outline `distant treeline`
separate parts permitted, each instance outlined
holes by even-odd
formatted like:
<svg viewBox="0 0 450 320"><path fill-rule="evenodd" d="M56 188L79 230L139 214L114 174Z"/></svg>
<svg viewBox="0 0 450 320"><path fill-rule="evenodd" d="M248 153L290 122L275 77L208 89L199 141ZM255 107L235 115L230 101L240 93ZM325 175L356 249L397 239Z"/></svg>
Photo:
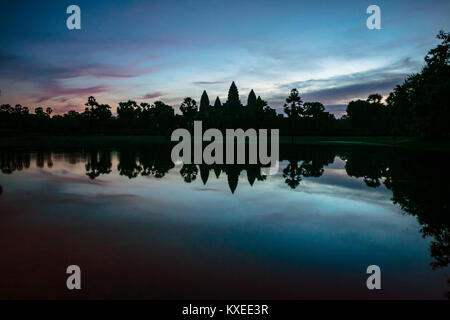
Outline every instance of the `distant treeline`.
<svg viewBox="0 0 450 320"><path fill-rule="evenodd" d="M425 59L425 64L420 73L409 76L402 85L397 86L384 101L380 94L372 94L365 100L350 101L347 107L347 114L338 120L326 110L321 102L303 102L297 89L292 89L284 106L285 115L279 114L251 89L245 106L240 102L238 89L233 81L229 90L227 100L223 105L218 96L212 104L205 90L202 95L199 103L188 96L180 105L181 114L175 114L174 108L159 100L151 104L132 101L120 102L117 108L117 115L113 115L109 105L100 103L92 96L88 98L84 112L70 111L63 115L52 115L52 108L36 107L33 113L26 107L19 104L14 107L6 104L0 106L0 133L5 134L52 134L75 135L100 134L117 135L170 135L175 128L183 128L192 130L194 120L203 120L203 128L218 128L223 130L227 128L275 128L280 129L280 134L285 136L304 135L361 135L376 136L380 135L399 136L409 136L421 138L448 138L450 134L450 106L450 67L449 34L442 31L437 36L442 42L435 48L429 51Z"/></svg>

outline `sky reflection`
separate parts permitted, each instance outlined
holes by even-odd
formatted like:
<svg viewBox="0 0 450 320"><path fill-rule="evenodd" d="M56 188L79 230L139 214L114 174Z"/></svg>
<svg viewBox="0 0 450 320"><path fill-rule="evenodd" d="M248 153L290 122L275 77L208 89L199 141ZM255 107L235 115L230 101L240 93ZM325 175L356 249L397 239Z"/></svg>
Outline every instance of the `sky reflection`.
<svg viewBox="0 0 450 320"><path fill-rule="evenodd" d="M429 253L430 239L421 238L420 226L415 217L404 213L391 201L392 192L383 185L375 189L367 187L362 178L349 177L345 172L345 161L336 156L319 178L305 177L295 190L285 184L282 172L263 181L256 181L252 187L242 172L235 193L230 192L226 176L223 172L218 179L211 176L205 186L199 176L192 183L184 183L178 165L161 178L137 176L134 180L118 174L118 153L112 153L112 172L92 180L86 176L85 161L71 163L61 154L53 154L51 167L38 168L31 161L29 169L0 175L4 191L0 198L0 239L7 247L4 255L8 258L0 270L9 279L0 291L1 297L65 297L64 288L52 285L56 274L68 263L79 263L86 271L90 284L83 293L87 297L180 297L213 298L444 298L448 269L433 271L428 264L432 261ZM383 274L382 291L378 293L370 292L365 288L365 268L372 264L380 265ZM37 273L41 275L40 279L31 278Z"/></svg>

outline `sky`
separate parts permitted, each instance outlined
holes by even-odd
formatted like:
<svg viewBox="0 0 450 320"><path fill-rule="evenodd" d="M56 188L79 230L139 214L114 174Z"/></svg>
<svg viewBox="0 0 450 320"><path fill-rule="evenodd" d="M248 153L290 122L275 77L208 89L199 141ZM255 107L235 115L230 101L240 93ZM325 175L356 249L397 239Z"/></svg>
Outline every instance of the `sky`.
<svg viewBox="0 0 450 320"><path fill-rule="evenodd" d="M165 1L110 0L30 1L16 0L0 4L0 103L21 104L32 109L38 106L51 107L59 114L72 110L82 111L88 96L93 95L99 102L110 104L114 113L119 101L153 102L159 99L173 106L177 112L184 97L191 97L199 101L203 90L207 91L212 103L218 95L224 103L231 81L236 82L244 104L251 88L280 113L291 88L297 88L304 101L320 101L332 112L338 116L342 114L348 102L376 92L386 96L410 74L420 71L426 52L439 42L435 37L439 30L450 31L450 0L413 1L356 0L348 1L317 0L313 1L255 0L201 0ZM81 30L68 30L66 8L74 3L81 8ZM366 25L368 5L377 4L381 10L381 30L369 30Z"/></svg>

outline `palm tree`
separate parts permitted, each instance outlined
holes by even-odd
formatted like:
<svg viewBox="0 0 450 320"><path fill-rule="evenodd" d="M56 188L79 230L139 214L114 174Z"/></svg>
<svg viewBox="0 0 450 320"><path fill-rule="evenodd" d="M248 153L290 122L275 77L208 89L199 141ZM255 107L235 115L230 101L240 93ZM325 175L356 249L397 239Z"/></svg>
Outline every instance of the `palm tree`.
<svg viewBox="0 0 450 320"><path fill-rule="evenodd" d="M190 130L193 126L193 121L198 112L198 110L197 105L195 100L189 97L186 97L180 107L180 110L183 114L187 121L187 126Z"/></svg>

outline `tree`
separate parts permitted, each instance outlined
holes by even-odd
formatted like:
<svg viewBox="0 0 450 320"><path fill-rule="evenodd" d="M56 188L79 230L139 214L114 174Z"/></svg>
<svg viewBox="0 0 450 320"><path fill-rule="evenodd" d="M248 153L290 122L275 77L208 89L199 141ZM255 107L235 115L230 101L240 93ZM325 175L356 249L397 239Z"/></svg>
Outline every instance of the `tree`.
<svg viewBox="0 0 450 320"><path fill-rule="evenodd" d="M388 134L391 132L388 115L388 108L381 102L382 96L378 94L372 94L365 100L350 101L347 107L347 114L350 124L357 134L370 135L379 135Z"/></svg>
<svg viewBox="0 0 450 320"><path fill-rule="evenodd" d="M89 96L88 99L87 103L85 103L86 108L85 111L86 116L91 120L89 121L105 121L111 118L112 114L110 110L111 108L109 105L105 104L99 104L93 96Z"/></svg>
<svg viewBox="0 0 450 320"><path fill-rule="evenodd" d="M304 103L304 110L303 115L307 117L317 117L324 113L325 109L322 103L318 102L308 102Z"/></svg>
<svg viewBox="0 0 450 320"><path fill-rule="evenodd" d="M154 106L146 102L142 102L141 104L140 102L140 109L139 120L143 122L151 121L153 117L153 113Z"/></svg>
<svg viewBox="0 0 450 320"><path fill-rule="evenodd" d="M47 115L44 111L42 107L36 107L34 111L36 116L39 118L46 118L47 116Z"/></svg>
<svg viewBox="0 0 450 320"><path fill-rule="evenodd" d="M449 52L450 44L450 33L446 33L442 29L436 37L443 41L437 47L429 51L424 59L428 68L432 69L434 68L438 69L444 68L449 66L450 62L450 50Z"/></svg>
<svg viewBox="0 0 450 320"><path fill-rule="evenodd" d="M126 101L128 102L119 102L119 107L117 108L117 112L119 119L121 119L128 120L137 119L139 115L141 110L140 106L138 106L136 102L131 100Z"/></svg>
<svg viewBox="0 0 450 320"><path fill-rule="evenodd" d="M290 119L291 118L296 119L300 117L303 113L304 111L302 106L303 102L299 94L298 90L294 88L295 89L292 89L290 94L288 98L286 98L286 102L284 105L284 111Z"/></svg>
<svg viewBox="0 0 450 320"><path fill-rule="evenodd" d="M12 105L6 104L2 104L0 107L0 114L3 115L8 115L13 113L14 111L12 107L10 106Z"/></svg>
<svg viewBox="0 0 450 320"><path fill-rule="evenodd" d="M22 105L18 104L16 104L14 108L13 113L18 116L19 116L23 115L28 114L28 108L26 107L22 107Z"/></svg>
<svg viewBox="0 0 450 320"><path fill-rule="evenodd" d="M109 105L105 104L99 104L93 113L93 117L95 120L104 121L109 120L112 116L112 114L110 110L111 108Z"/></svg>
<svg viewBox="0 0 450 320"><path fill-rule="evenodd" d="M369 113L369 102L359 99L355 101L350 101L347 106L346 112L347 114L348 120L352 128L359 134L365 134L369 131L370 127L369 123L371 121Z"/></svg>
<svg viewBox="0 0 450 320"><path fill-rule="evenodd" d="M375 93L377 94L372 94L368 96L367 101L367 102L372 103L381 103L381 101L383 97L379 94Z"/></svg>
<svg viewBox="0 0 450 320"><path fill-rule="evenodd" d="M79 113L79 112L72 110L68 111L65 115L64 113L64 118L68 118L74 120L78 118L80 114Z"/></svg>
<svg viewBox="0 0 450 320"><path fill-rule="evenodd" d="M186 118L187 122L188 129L192 128L193 126L193 122L197 114L198 110L196 103L196 101L189 97L186 97L180 107L180 111L182 112L184 117ZM203 95L202 98L203 100Z"/></svg>
<svg viewBox="0 0 450 320"><path fill-rule="evenodd" d="M269 118L271 113L271 110L275 111L275 110L270 108L268 105L267 101L263 100L259 95L254 105L254 113L257 120L260 121L264 118Z"/></svg>
<svg viewBox="0 0 450 320"><path fill-rule="evenodd" d="M51 107L47 107L45 112L50 119L51 114L53 111Z"/></svg>
<svg viewBox="0 0 450 320"><path fill-rule="evenodd" d="M98 104L95 98L96 97L90 96L89 95L87 103L85 103L86 108L89 113L92 113L94 109L98 106Z"/></svg>
<svg viewBox="0 0 450 320"><path fill-rule="evenodd" d="M174 109L170 106L161 101L156 101L154 104L154 109L155 123L157 130L158 134L162 134L164 135L169 134L169 132L173 126L174 124Z"/></svg>
<svg viewBox="0 0 450 320"><path fill-rule="evenodd" d="M293 143L294 139L294 126L296 121L303 113L303 108L302 106L303 102L299 94L298 90L294 88L295 89L292 89L290 94L288 98L286 98L286 102L284 105L284 111L287 115L288 117L291 121L291 143Z"/></svg>
<svg viewBox="0 0 450 320"><path fill-rule="evenodd" d="M450 117L450 109L447 104L450 100L450 68L450 34L442 31L436 37L442 41L438 46L430 50L425 58L425 65L420 73L414 74L408 77L401 86L397 86L387 99L388 106L392 115L393 128L400 128L402 134L407 134L422 138L441 137L450 137L450 126L448 126L448 120Z"/></svg>

